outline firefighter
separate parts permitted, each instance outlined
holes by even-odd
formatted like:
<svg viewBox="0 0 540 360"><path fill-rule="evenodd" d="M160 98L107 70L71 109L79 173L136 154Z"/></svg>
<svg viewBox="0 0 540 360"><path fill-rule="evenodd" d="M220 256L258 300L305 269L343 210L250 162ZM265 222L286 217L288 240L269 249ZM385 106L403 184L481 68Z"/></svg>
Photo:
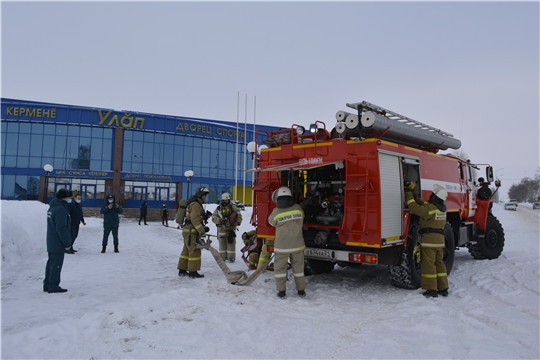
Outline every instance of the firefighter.
<svg viewBox="0 0 540 360"><path fill-rule="evenodd" d="M231 197L229 193L222 193L221 200L219 205L212 214L212 220L216 225L218 230L219 250L221 258L225 261L227 260L232 263L235 261L236 249L236 227L240 225L242 221L242 216L239 208L230 202Z"/></svg>
<svg viewBox="0 0 540 360"><path fill-rule="evenodd" d="M304 273L304 254L305 244L302 231L304 213L300 205L294 202L290 188L285 187L280 187L274 193L272 198L277 205L267 219L270 225L276 227L276 233L274 241L274 251L275 255L274 270L276 281L277 296L283 300L286 296L287 264L290 257L291 264L297 292L300 297L305 297L305 293L306 283Z"/></svg>
<svg viewBox="0 0 540 360"><path fill-rule="evenodd" d="M250 230L252 231L242 233L242 239L245 247L241 250L243 254L242 257L247 264L250 269L253 270L257 269L257 266L259 262L259 259L262 246L262 240L257 238L257 230ZM247 252L247 257L245 257L244 252Z"/></svg>
<svg viewBox="0 0 540 360"><path fill-rule="evenodd" d="M420 228L419 233L421 237L419 241L420 247L421 287L426 291L422 294L426 297L448 296L448 283L446 267L443 261L443 253L445 244L444 231L446 223L446 213L447 209L445 203L449 193L439 185L434 183L432 193L427 203L423 201L420 197L415 197L412 192L414 188L414 182L410 181L405 181L406 202L411 212L420 217Z"/></svg>
<svg viewBox="0 0 540 360"><path fill-rule="evenodd" d="M184 245L178 262L179 276L184 276L188 275L191 278L202 278L205 276L197 272L201 267L201 249L194 247L196 243L209 232L209 228L203 225L207 217L202 205L205 201L209 190L202 186L197 188L195 194L190 201L186 209L186 218L183 230Z"/></svg>

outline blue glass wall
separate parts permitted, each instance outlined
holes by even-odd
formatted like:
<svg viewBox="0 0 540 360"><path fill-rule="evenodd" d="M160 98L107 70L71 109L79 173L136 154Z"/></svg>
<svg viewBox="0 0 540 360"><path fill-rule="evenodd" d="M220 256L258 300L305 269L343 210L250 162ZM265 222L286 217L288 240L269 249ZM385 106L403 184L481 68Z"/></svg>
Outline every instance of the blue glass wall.
<svg viewBox="0 0 540 360"><path fill-rule="evenodd" d="M0 158L1 164L1 199L36 200L40 197L40 184L46 177L48 184L47 197L51 198L59 187L65 187L80 191L90 200L99 205L106 193L113 191L110 181L115 177L122 185L115 189L130 205L138 207L141 199L172 202L178 197L190 197L197 186L207 186L211 191L209 202L217 201L222 192L233 193L234 185L250 187L253 175L244 171L252 165L252 157L246 150L246 144L254 138L254 126L218 120L210 120L75 106L2 98ZM260 131L258 143L262 144L266 133L278 129L270 126L256 125ZM43 168L44 164L51 164L55 170L47 177ZM120 167L115 169L115 150L122 155ZM120 147L115 143L115 131L121 131L122 143ZM184 176L186 170L192 170L194 175L189 184Z"/></svg>

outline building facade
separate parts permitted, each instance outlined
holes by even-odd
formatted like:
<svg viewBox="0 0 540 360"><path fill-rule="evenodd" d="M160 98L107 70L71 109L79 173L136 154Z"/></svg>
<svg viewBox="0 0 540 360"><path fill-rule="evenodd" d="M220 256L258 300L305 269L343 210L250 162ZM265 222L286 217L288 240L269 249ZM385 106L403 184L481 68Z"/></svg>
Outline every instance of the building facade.
<svg viewBox="0 0 540 360"><path fill-rule="evenodd" d="M207 186L210 191L208 202L217 202L223 192L230 192L234 199L251 204L252 174L244 171L252 167L252 156L247 151L247 144L258 137L257 143L261 144L276 127L203 119L96 108L1 98L1 199L48 201L62 187L80 191L86 207L100 207L106 194L112 193L127 208L138 208L145 199L151 208L158 208L164 203L173 208L181 198L189 198L198 186ZM187 179L185 173L190 170L194 175Z"/></svg>

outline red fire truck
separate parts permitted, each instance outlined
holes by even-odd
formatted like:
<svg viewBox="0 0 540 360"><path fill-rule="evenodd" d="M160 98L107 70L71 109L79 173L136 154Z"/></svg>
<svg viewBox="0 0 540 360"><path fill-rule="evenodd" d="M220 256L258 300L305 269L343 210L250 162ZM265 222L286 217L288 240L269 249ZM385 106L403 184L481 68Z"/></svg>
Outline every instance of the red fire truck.
<svg viewBox="0 0 540 360"><path fill-rule="evenodd" d="M466 246L475 259L494 259L500 257L504 244L504 231L499 221L491 212L492 189L488 185L494 182L492 166L475 163L440 151L459 148L462 143L450 134L365 101L360 103L347 104L354 112L337 111L337 123L333 129L327 129L325 123L317 121L307 128L294 124L290 128L267 134L266 146L255 159L253 188L254 200L251 222L257 229L258 237L272 239L276 230L268 224L267 218L275 206L271 195L281 186L289 186L295 199L303 208L305 215L304 229L306 270L314 274L330 272L336 263L343 266L353 264L388 265L391 283L402 288L414 289L420 286L420 265L413 259L412 250L419 238L419 219L407 209L404 199L404 180L415 181L415 192L427 202L434 184L442 185L448 191L444 259L449 275L452 269L456 249ZM487 172L481 182L474 178L481 167ZM498 179L494 185L500 186Z"/></svg>

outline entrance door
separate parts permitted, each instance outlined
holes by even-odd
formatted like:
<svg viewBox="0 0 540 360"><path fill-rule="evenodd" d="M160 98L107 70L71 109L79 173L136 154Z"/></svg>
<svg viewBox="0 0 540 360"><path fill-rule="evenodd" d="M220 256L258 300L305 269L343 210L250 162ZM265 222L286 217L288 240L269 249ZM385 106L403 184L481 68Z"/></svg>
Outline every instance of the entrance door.
<svg viewBox="0 0 540 360"><path fill-rule="evenodd" d="M146 201L148 196L147 187L139 186L133 186L133 195L132 199L134 200L141 201Z"/></svg>
<svg viewBox="0 0 540 360"><path fill-rule="evenodd" d="M163 203L167 203L169 199L169 190L171 190L167 187L156 187L156 195L155 200L158 202Z"/></svg>
<svg viewBox="0 0 540 360"><path fill-rule="evenodd" d="M101 206L103 202L101 199L97 199L96 196L96 185L90 184L81 184L80 187L80 192L84 206L89 207L99 207Z"/></svg>

